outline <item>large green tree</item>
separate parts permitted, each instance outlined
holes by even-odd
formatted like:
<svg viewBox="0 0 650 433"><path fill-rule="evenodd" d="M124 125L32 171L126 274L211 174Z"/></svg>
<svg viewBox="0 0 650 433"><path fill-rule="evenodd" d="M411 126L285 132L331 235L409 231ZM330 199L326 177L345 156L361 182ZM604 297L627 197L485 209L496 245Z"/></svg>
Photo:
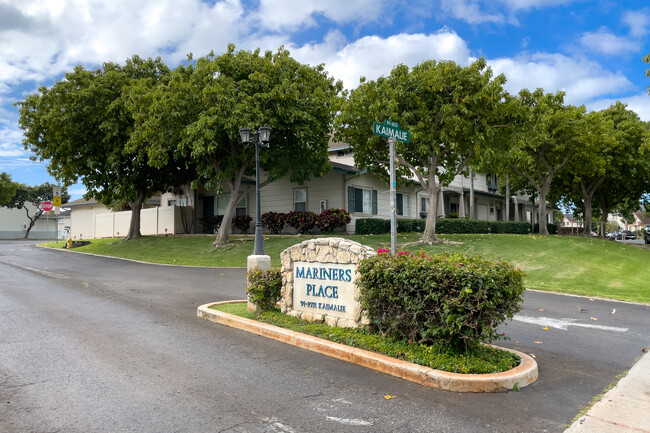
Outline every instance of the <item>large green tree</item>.
<svg viewBox="0 0 650 433"><path fill-rule="evenodd" d="M0 173L0 206L6 206L14 196L16 189L16 183L12 181L12 179L10 175L4 172Z"/></svg>
<svg viewBox="0 0 650 433"><path fill-rule="evenodd" d="M127 201L132 211L131 223L126 239L140 236L140 211L147 197L157 191L166 191L182 183L185 164L178 153L168 156L166 162L155 167L149 163L147 146L142 142L127 148L134 122L132 112L131 90L136 84L141 88L152 88L169 76L169 68L159 59L143 59L134 55L125 65L106 63L98 70L88 70L78 66L50 88L43 87L17 104L20 110L20 125L24 132L24 146L31 150L42 160L48 160L48 172L67 186L79 181L87 188L86 198L93 196L101 203L108 205L118 201Z"/></svg>
<svg viewBox="0 0 650 433"><path fill-rule="evenodd" d="M389 145L387 139L373 135L372 126L374 121L382 123L387 119L400 123L400 129L410 131L410 143L396 142L396 174L401 185L416 178L429 195L429 210L426 221L426 226L420 242L427 243L440 242L435 233L439 190L444 186L449 185L456 175L466 171L469 163L481 147L490 146L497 136L500 124L500 105L505 96L503 88L506 79L502 74L494 78L491 70L482 58L465 68L451 61L426 61L410 69L404 65L397 65L387 77L363 83L351 92L336 122L338 140L349 143L354 151L355 164L389 181Z"/></svg>
<svg viewBox="0 0 650 433"><path fill-rule="evenodd" d="M548 235L546 202L554 177L566 166L579 144L578 139L585 111L584 107L568 106L564 104L564 93L548 94L541 89L531 92L525 89L519 93L518 103L520 108L517 113L519 119L510 140L505 144L506 148L503 155L513 173L525 180L538 197L539 203L538 209L539 233Z"/></svg>
<svg viewBox="0 0 650 433"><path fill-rule="evenodd" d="M42 216L44 212L41 207L43 202L52 200L53 196L53 184L47 182L40 185L34 186L18 183L14 183L14 193L10 200L5 205L6 207L20 209L24 210L29 221L30 221L25 233L24 239L28 239L31 230L36 223L38 219ZM62 204L68 202L71 197L64 186L61 193Z"/></svg>
<svg viewBox="0 0 650 433"><path fill-rule="evenodd" d="M601 112L605 119L612 123L615 146L615 151L608 165L607 174L601 186L594 195L594 199L598 204L602 212L601 224L606 224L608 215L615 211L627 212L638 210L642 194L650 192L650 143L648 125L642 121L634 111L627 109L625 104L618 102Z"/></svg>
<svg viewBox="0 0 650 433"><path fill-rule="evenodd" d="M232 43L222 55L210 54L175 70L170 81L157 88L149 108L138 113L135 139L157 144L149 147L151 160L158 164L164 164L171 148L191 157L196 164L198 175L197 183L201 183L208 189L228 192L229 200L214 245L228 243L231 220L243 193L240 187L245 176L253 176L255 172L255 148L252 143L246 146L241 143L239 132L241 128L257 129L262 126L272 127L269 149L261 149L261 167L267 175L263 185L287 175L292 182L302 183L312 176L318 176L331 169L327 154L328 140L342 85L327 74L322 65L313 67L301 64L292 58L287 50L281 48L276 52L237 51Z"/></svg>
<svg viewBox="0 0 650 433"><path fill-rule="evenodd" d="M620 151L614 136L613 122L602 111L587 113L578 133L579 142L572 157L567 164L566 169L561 171L555 179L553 188L558 199L575 204L585 221L583 235L590 236L591 232L591 223L593 216L593 201L595 193L600 189L607 178L616 167L616 162L617 155Z"/></svg>

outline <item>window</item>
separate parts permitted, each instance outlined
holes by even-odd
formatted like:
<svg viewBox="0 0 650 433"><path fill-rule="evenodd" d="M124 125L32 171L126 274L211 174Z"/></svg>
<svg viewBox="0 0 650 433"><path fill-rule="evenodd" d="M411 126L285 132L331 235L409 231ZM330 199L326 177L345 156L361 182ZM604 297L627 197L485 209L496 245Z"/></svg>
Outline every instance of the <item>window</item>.
<svg viewBox="0 0 650 433"><path fill-rule="evenodd" d="M294 191L294 211L307 211L307 188L295 188Z"/></svg>
<svg viewBox="0 0 650 433"><path fill-rule="evenodd" d="M495 207L494 206L494 201L492 200L489 201L489 206L490 214L494 214Z"/></svg>
<svg viewBox="0 0 650 433"><path fill-rule="evenodd" d="M449 210L450 214L458 214L458 207L457 203L451 202L449 204Z"/></svg>
<svg viewBox="0 0 650 433"><path fill-rule="evenodd" d="M167 200L167 206L187 206L187 202L186 198L182 197L179 197L179 198Z"/></svg>
<svg viewBox="0 0 650 433"><path fill-rule="evenodd" d="M217 204L216 215L224 215L227 207L230 196L228 195L217 196ZM247 215L247 207L246 198L244 195L239 201L236 205L235 215Z"/></svg>
<svg viewBox="0 0 650 433"><path fill-rule="evenodd" d="M397 215L404 216L410 216L410 199L409 195L398 193L396 195L396 204L397 210L396 208Z"/></svg>
<svg viewBox="0 0 650 433"><path fill-rule="evenodd" d="M427 197L422 197L421 200L421 212L427 212L429 207L429 198Z"/></svg>
<svg viewBox="0 0 650 433"><path fill-rule="evenodd" d="M488 189L497 189L498 187L497 182L497 178L496 174L489 173L487 174L486 175L486 181Z"/></svg>
<svg viewBox="0 0 650 433"><path fill-rule="evenodd" d="M377 208L377 192L376 190L348 187L348 211L351 213L356 212L376 215L378 213Z"/></svg>

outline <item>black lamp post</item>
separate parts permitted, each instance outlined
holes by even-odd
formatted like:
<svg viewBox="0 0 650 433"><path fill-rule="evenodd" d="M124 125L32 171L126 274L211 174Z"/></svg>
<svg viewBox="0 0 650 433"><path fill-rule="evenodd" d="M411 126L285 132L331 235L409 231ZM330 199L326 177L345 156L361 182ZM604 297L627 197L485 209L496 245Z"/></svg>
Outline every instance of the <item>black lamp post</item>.
<svg viewBox="0 0 650 433"><path fill-rule="evenodd" d="M256 162L256 213L255 236L253 255L266 255L264 250L263 243L260 199L260 177L259 154L259 147L268 148L271 128L266 126L262 126L254 134L254 142L256 154L255 158ZM242 142L247 146L250 142L250 138L251 128L242 128L239 131Z"/></svg>

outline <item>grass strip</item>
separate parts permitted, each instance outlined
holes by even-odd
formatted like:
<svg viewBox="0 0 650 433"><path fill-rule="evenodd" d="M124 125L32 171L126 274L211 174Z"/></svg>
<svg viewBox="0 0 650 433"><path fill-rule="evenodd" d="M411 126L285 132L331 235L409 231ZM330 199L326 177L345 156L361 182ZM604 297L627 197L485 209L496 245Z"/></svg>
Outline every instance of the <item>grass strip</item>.
<svg viewBox="0 0 650 433"><path fill-rule="evenodd" d="M507 260L525 272L524 283L526 288L585 296L624 300L633 302L650 303L650 267L646 266L650 258L650 250L608 240L567 236L514 235L508 234L460 234L440 236L459 244L439 244L421 246L427 254L437 254L443 252L463 252L472 255L481 254L491 260ZM213 247L214 235L192 235L188 236L147 236L127 241L120 239L92 239L90 245L74 249L74 251L132 259L147 262L181 265L246 268L247 258L253 251L253 236L231 235L231 243L220 247ZM278 235L264 235L264 247L275 267L280 267L280 253L285 249L315 236ZM343 235L335 234L375 248L386 248L390 243L390 235ZM418 234L401 234L397 236L398 248L420 238ZM60 249L63 243L50 242L42 245ZM416 251L421 248L417 246L404 246L400 248Z"/></svg>
<svg viewBox="0 0 650 433"><path fill-rule="evenodd" d="M439 370L456 373L475 374L497 373L509 370L519 365L521 359L516 355L507 351L485 346L462 353L453 352L443 345L428 346L381 335L367 330L331 327L323 323L312 323L274 311L259 314L248 311L245 303L215 305L211 308L219 311L254 320L361 349L389 356L398 359Z"/></svg>

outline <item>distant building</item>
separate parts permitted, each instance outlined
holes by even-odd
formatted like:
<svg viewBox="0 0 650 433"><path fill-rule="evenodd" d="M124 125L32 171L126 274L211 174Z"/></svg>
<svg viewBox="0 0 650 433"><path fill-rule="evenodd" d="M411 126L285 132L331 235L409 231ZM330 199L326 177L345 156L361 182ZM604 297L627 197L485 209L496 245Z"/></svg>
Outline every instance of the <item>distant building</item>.
<svg viewBox="0 0 650 433"><path fill-rule="evenodd" d="M348 146L330 143L329 155L333 170L319 177L315 177L301 185L291 183L288 176L271 183L261 189L261 200L262 212L312 211L319 214L324 209L345 208L351 215L351 222L346 228L347 233L353 233L356 218L390 218L388 185L377 176L355 167L353 157ZM532 204L529 196L519 195L511 197L509 215L505 215L505 198L498 192L496 175L474 173L474 203L470 207L470 178L458 175L448 187L442 188L437 213L438 217L463 218L473 209L476 219L491 221L520 221L537 222L537 206ZM153 207L143 210L141 228L142 234L200 233L203 229L200 219L207 216L224 214L229 198L229 190L218 193L202 190L188 190L184 195L158 194L147 201ZM71 231L74 239L101 237L124 236L128 230L131 212L112 212L96 201L80 199L67 204L71 211ZM397 213L400 218L425 218L430 209L428 193L415 181L412 186L400 187L397 192ZM236 215L246 214L255 217L255 181L246 178L241 187L243 196L237 204ZM553 223L552 206L548 205L548 223Z"/></svg>

